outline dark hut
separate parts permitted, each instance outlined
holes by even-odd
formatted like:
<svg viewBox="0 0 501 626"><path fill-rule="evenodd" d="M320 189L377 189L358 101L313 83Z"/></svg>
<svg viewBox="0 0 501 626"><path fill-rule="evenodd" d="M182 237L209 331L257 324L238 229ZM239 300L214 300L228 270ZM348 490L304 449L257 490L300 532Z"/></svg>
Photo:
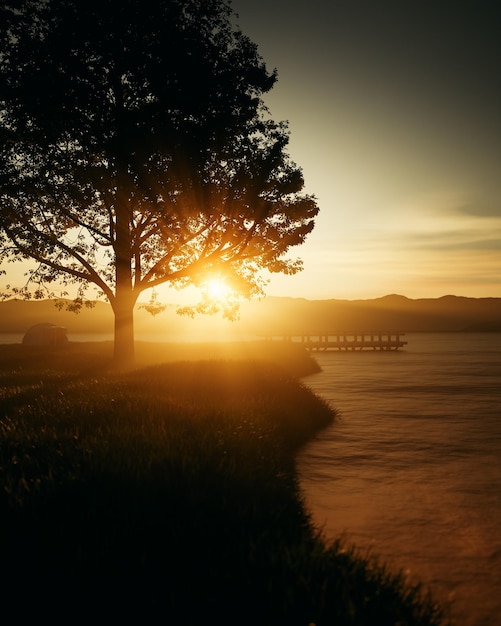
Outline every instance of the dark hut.
<svg viewBox="0 0 501 626"><path fill-rule="evenodd" d="M41 323L31 327L26 333L23 338L22 343L28 345L53 346L58 346L66 344L68 341L66 328L49 323Z"/></svg>

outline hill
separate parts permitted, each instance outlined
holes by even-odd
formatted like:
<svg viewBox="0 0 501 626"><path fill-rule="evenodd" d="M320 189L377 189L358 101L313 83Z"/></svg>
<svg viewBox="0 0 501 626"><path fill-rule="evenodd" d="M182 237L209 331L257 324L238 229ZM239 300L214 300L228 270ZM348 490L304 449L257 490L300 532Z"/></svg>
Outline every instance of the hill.
<svg viewBox="0 0 501 626"><path fill-rule="evenodd" d="M312 301L301 299L269 299L266 312L255 305L253 320L257 321L261 315L262 322L259 326L272 328L274 333L332 333L338 331L373 331L432 332L466 332L501 331L501 298L483 298L479 299L453 296L446 296L436 299L411 299L397 295L389 295L384 297L370 300L322 300Z"/></svg>
<svg viewBox="0 0 501 626"><path fill-rule="evenodd" d="M253 337L272 335L333 333L338 331L447 332L501 332L501 298L473 298L450 296L434 299L411 299L398 295L390 295L379 298L366 300L308 300L300 298L281 298L271 297L242 303L240 321L230 322L219 317L198 317L194 319L178 316L174 305L168 305L165 311L154 317L137 307L135 323L136 334L165 340L174 338L199 340L248 336ZM113 315L110 305L99 301L94 308L83 310L78 314L58 310L50 300L32 301L9 300L0 303L0 333L24 333L34 324L47 322L67 327L70 340L74 334L111 334L113 330Z"/></svg>

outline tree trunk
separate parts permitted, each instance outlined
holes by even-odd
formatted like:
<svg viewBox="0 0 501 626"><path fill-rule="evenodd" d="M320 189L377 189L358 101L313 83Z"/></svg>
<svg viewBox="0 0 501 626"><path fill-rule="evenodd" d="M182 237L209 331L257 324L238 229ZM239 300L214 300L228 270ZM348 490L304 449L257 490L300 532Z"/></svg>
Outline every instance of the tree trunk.
<svg viewBox="0 0 501 626"><path fill-rule="evenodd" d="M133 313L136 298L133 293L131 265L132 251L131 246L130 223L129 213L126 206L118 205L116 211L115 267L116 277L115 296L112 306L115 318L114 333L114 357L115 367L126 368L132 365L134 361L134 334Z"/></svg>
<svg viewBox="0 0 501 626"><path fill-rule="evenodd" d="M134 361L134 331L133 314L135 302L131 292L127 293L119 293L118 287L115 302L113 307L114 313L114 361L116 366L120 368L126 368L132 365Z"/></svg>

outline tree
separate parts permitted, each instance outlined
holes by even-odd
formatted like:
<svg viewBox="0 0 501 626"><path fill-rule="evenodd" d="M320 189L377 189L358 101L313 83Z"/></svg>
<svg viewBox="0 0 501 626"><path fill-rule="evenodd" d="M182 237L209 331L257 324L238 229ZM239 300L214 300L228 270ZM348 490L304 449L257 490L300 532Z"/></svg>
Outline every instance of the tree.
<svg viewBox="0 0 501 626"><path fill-rule="evenodd" d="M301 261L286 259L288 248L302 243L312 228L318 210L314 196L305 195L302 172L287 154L288 124L272 120L262 98L276 82L276 72L269 73L254 44L234 24L234 16L227 0L54 0L11 0L0 7L0 261L33 259L38 263L27 284L17 291L27 296L54 295L53 284L77 285L76 295L70 306L77 310L84 303L89 286L94 286L111 304L115 318L115 360L128 361L134 357L133 313L139 294L166 282L181 288L188 284L202 285L210 276L220 275L247 298L263 291L260 269L291 274L301 270ZM202 312L212 308L207 298L197 308Z"/></svg>

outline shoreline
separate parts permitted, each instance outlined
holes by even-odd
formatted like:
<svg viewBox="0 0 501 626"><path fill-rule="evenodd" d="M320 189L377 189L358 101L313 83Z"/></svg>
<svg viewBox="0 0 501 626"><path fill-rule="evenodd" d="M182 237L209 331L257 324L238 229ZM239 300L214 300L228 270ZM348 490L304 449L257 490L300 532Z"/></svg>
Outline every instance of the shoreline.
<svg viewBox="0 0 501 626"><path fill-rule="evenodd" d="M50 614L54 624L70 615L89 620L96 611L105 619L135 619L147 624L170 619L188 624L303 625L308 623L373 624L384 615L385 623L434 626L442 623L439 611L416 586L339 542L326 544L312 523L301 494L295 467L296 451L336 418L333 409L299 382L297 375L312 365L303 352L293 364L290 350L274 354L274 359L187 359L152 365L121 375L99 370L100 346L87 345L74 353L0 346L0 370L4 412L0 452L3 468L0 510L6 530L0 541L5 565L12 574L6 592L7 606L19 619Z"/></svg>

